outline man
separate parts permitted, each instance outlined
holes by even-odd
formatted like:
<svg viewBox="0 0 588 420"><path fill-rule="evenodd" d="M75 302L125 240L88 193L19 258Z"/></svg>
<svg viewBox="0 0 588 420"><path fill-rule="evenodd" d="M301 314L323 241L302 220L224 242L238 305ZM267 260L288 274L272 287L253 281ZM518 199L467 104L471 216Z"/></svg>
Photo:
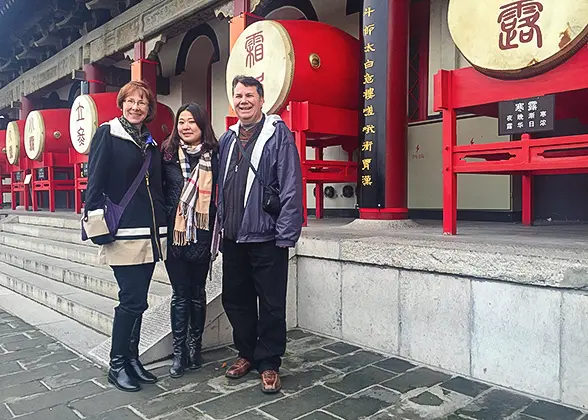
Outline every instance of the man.
<svg viewBox="0 0 588 420"><path fill-rule="evenodd" d="M302 181L299 155L291 132L278 115L263 115L264 93L262 84L253 77L237 76L232 83L234 109L239 121L220 138L220 163L218 219L223 230L222 248L223 256L223 285L222 302L233 329L234 343L239 353L237 361L227 370L226 377L239 379L255 368L261 373L261 390L266 393L277 393L281 388L279 370L286 345L286 324L285 315L288 268L288 248L295 246L302 230Z"/></svg>

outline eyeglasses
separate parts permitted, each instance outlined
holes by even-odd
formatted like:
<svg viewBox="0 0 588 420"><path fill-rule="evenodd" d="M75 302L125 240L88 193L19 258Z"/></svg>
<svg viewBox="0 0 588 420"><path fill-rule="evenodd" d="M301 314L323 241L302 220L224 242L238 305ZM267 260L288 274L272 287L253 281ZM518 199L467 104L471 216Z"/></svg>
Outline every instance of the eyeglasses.
<svg viewBox="0 0 588 420"><path fill-rule="evenodd" d="M131 99L128 99L124 101L126 104L132 107L136 106L135 105L140 108L146 108L148 105L148 103L144 101L141 101L141 100L137 102L135 100Z"/></svg>

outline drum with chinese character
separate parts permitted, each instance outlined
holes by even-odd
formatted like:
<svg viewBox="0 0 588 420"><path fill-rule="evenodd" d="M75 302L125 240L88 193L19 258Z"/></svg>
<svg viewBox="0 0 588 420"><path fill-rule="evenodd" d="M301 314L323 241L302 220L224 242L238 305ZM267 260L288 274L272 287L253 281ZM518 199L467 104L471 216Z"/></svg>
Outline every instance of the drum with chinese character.
<svg viewBox="0 0 588 420"><path fill-rule="evenodd" d="M580 49L586 42L588 34L588 0L563 1L559 0L486 0L482 1L462 0L450 0L448 12L448 25L452 38L462 54L478 70L491 76L503 78L518 78L529 77L548 70L560 64Z"/></svg>
<svg viewBox="0 0 588 420"><path fill-rule="evenodd" d="M106 93L101 93L77 96L73 104L69 116L69 130L71 139L73 146L78 153L85 154L89 153L92 138L98 126L117 117L121 116L121 111L117 106L117 92L108 92ZM155 120L148 124L147 127L155 140L160 145L171 132L173 128L174 116L170 108L163 104L157 102L157 112Z"/></svg>
<svg viewBox="0 0 588 420"><path fill-rule="evenodd" d="M25 121L23 120L16 120L8 123L6 131L6 157L10 165L20 165L21 150L22 146L23 148Z"/></svg>
<svg viewBox="0 0 588 420"><path fill-rule="evenodd" d="M69 109L47 109L31 111L28 115L25 123L24 136L24 148L29 159L34 160L40 160L44 152L66 153L71 146L69 134Z"/></svg>
<svg viewBox="0 0 588 420"><path fill-rule="evenodd" d="M236 41L229 57L226 74L226 85L229 101L232 105L232 80L237 75L253 76L263 83L265 97L264 112L269 113L279 112L290 101L307 101L314 104L355 110L359 108L359 101L361 46L356 38L339 29L320 22L302 20L282 21L262 20L252 24L246 28Z"/></svg>

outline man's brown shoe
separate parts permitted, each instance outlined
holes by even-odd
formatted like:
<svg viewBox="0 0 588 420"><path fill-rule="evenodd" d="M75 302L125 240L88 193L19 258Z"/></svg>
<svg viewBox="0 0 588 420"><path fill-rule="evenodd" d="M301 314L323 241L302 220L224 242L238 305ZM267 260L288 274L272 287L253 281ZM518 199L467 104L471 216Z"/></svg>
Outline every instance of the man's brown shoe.
<svg viewBox="0 0 588 420"><path fill-rule="evenodd" d="M252 369L252 365L247 359L243 358L238 358L234 364L226 371L225 376L232 379L237 379L242 377L246 375Z"/></svg>
<svg viewBox="0 0 588 420"><path fill-rule="evenodd" d="M267 370L261 373L261 388L262 392L269 394L273 394L279 392L281 389L281 381L278 372L271 370Z"/></svg>

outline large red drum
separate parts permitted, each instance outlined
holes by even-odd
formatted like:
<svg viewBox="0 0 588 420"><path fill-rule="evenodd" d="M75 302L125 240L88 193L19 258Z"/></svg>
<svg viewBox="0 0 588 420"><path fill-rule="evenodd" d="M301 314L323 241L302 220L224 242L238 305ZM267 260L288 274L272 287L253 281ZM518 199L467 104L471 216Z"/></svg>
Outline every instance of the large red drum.
<svg viewBox="0 0 588 420"><path fill-rule="evenodd" d="M72 144L76 151L82 154L89 154L91 141L98 126L121 115L121 111L117 106L117 92L108 92L85 95L81 95L76 98L69 113L69 131ZM155 120L147 125L148 129L155 140L160 145L171 132L174 122L174 115L170 108L163 104L157 102L157 112Z"/></svg>
<svg viewBox="0 0 588 420"><path fill-rule="evenodd" d="M282 21L262 20L254 23L246 28L236 41L229 57L226 74L226 85L229 101L232 105L232 81L235 75L253 76L262 82L265 96L264 113L279 113L288 101L308 101L313 104L355 110L359 108L361 44L356 38L339 29L320 22L302 20Z"/></svg>
<svg viewBox="0 0 588 420"><path fill-rule="evenodd" d="M40 160L44 152L66 153L71 145L69 134L69 109L48 109L46 110L36 110L29 113L26 120L24 132L25 134L24 145L26 153L29 159L34 160Z"/></svg>
<svg viewBox="0 0 588 420"><path fill-rule="evenodd" d="M20 165L21 151L24 147L24 140L25 120L18 120L16 121L12 121L8 123L6 131L6 155L9 165Z"/></svg>

